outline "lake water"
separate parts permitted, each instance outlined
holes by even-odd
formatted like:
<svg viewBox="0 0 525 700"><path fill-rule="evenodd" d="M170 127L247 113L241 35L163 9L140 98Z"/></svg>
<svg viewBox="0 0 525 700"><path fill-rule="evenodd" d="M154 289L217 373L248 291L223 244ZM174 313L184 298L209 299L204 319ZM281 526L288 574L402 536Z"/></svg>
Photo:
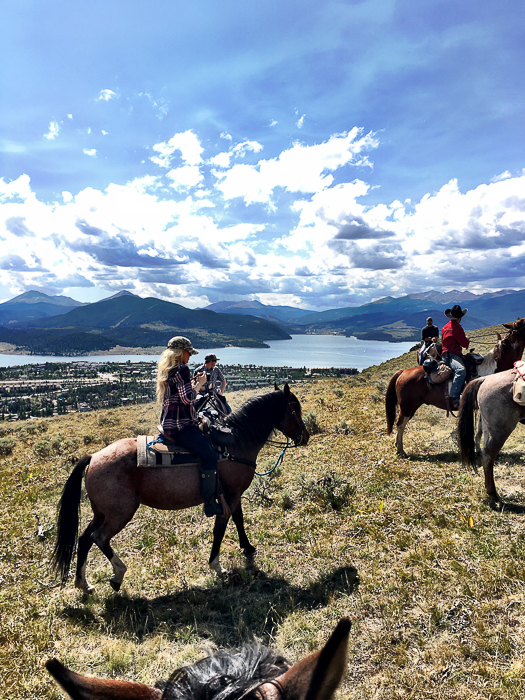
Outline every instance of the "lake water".
<svg viewBox="0 0 525 700"><path fill-rule="evenodd" d="M199 349L199 355L193 357L191 361L203 360L207 352L214 352L219 357L222 364L258 365L271 367L284 366L292 367L323 368L331 367L364 369L405 353L413 346L415 342L405 342L393 343L381 341L369 341L348 337L333 335L294 335L291 340L268 341L269 348L243 348ZM0 355L0 367L15 366L48 362L76 362L80 361L103 362L123 362L158 361L160 355L101 355L68 357L25 355Z"/></svg>

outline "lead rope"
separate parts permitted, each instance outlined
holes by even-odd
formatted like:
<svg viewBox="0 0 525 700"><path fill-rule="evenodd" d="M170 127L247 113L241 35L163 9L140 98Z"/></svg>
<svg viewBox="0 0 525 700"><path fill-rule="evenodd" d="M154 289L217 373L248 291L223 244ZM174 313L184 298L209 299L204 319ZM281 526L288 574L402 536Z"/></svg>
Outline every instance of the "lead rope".
<svg viewBox="0 0 525 700"><path fill-rule="evenodd" d="M283 463L284 458L286 450L291 447L289 438L287 436L287 441L282 450L276 461L275 465L269 470L263 473L255 472L256 476L266 476L272 473L277 467Z"/></svg>

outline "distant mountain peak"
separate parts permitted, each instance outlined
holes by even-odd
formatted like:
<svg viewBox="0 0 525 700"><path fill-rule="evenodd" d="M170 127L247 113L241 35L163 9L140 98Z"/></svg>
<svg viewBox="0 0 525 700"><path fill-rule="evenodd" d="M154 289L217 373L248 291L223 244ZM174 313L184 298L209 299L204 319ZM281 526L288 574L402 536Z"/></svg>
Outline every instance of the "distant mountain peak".
<svg viewBox="0 0 525 700"><path fill-rule="evenodd" d="M106 301L123 297L131 296L129 297L141 298L136 295L126 290L123 290L109 297L105 298L99 301Z"/></svg>

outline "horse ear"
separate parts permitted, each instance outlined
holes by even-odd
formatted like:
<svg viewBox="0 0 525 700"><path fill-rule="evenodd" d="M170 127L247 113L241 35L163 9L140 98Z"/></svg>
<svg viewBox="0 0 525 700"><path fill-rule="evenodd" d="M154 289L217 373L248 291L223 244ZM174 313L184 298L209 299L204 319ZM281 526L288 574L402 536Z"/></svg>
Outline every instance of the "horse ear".
<svg viewBox="0 0 525 700"><path fill-rule="evenodd" d="M279 387L275 382L274 384L274 389L275 391L279 391Z"/></svg>
<svg viewBox="0 0 525 700"><path fill-rule="evenodd" d="M284 393L288 396L291 392L290 393L290 388L288 384L289 383L285 383L284 387L283 388Z"/></svg>
<svg viewBox="0 0 525 700"><path fill-rule="evenodd" d="M73 700L161 700L162 692L158 689L143 684L123 681L107 680L88 678L75 673L67 668L56 659L50 659L45 663L46 668L57 682Z"/></svg>
<svg viewBox="0 0 525 700"><path fill-rule="evenodd" d="M502 340L501 334L498 331L497 336L497 340L500 341Z"/></svg>
<svg viewBox="0 0 525 700"><path fill-rule="evenodd" d="M293 666L275 681L283 688L282 696L288 700L332 700L346 670L347 664L347 648L351 623L348 618L342 618L323 649L307 657ZM264 689L263 685L260 690Z"/></svg>
<svg viewBox="0 0 525 700"><path fill-rule="evenodd" d="M514 323L503 323L502 325L506 328L510 330L512 330L514 327Z"/></svg>

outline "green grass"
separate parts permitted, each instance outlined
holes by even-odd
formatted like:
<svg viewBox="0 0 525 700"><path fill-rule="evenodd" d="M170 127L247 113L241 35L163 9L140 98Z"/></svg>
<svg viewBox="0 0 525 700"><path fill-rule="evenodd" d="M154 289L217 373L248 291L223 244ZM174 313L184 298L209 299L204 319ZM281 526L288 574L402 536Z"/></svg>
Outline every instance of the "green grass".
<svg viewBox="0 0 525 700"><path fill-rule="evenodd" d="M95 546L90 552L87 574L97 591L88 598L69 585L61 590L50 574L47 563L54 544L54 529L41 542L36 535L36 515L45 529L52 528L59 495L76 459L136 430L154 434L157 416L152 405L33 421L30 433L25 425L10 424L3 436L17 441L12 453L0 456L0 697L12 700L62 697L42 666L53 655L79 672L151 683L170 674L177 666L202 658L204 651L256 639L279 649L293 661L322 645L341 615L352 618L349 673L340 692L340 698L377 699L437 698L441 699L522 698L525 690L525 515L493 511L486 505L482 476L467 473L457 461L453 420L433 407L421 408L407 428L405 446L412 459L397 458L392 439L386 437L382 397L389 376L400 366L414 364L406 356L354 378L295 384L305 412L313 413L318 431L307 446L288 452L283 465L270 477L257 479L245 496L246 531L258 550L252 566L247 566L230 523L220 558L229 575L219 579L207 569L213 524L196 508L176 513L142 509L113 543L128 570L120 593L114 593L108 583L112 568ZM505 447L496 468L496 482L504 496L525 503L525 474L522 463L523 428L519 426ZM270 447L259 457L260 469L273 465L280 449ZM82 528L88 524L90 505L82 501ZM34 450L39 441L50 447ZM246 395L230 395L236 403Z"/></svg>

